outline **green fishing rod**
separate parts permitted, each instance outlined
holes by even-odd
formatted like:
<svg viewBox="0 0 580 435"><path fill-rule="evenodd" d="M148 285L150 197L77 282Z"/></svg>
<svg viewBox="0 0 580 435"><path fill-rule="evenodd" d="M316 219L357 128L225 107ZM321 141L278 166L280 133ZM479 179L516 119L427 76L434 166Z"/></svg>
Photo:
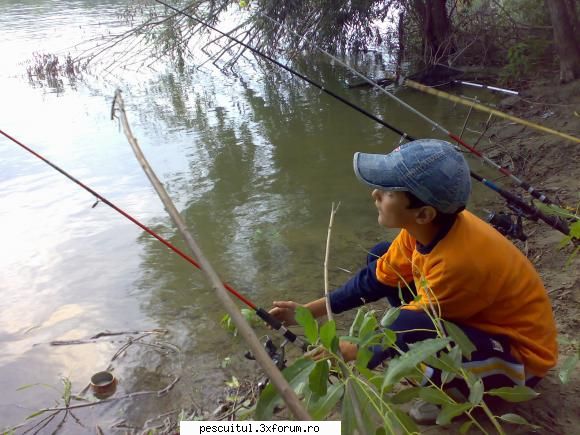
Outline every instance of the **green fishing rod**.
<svg viewBox="0 0 580 435"><path fill-rule="evenodd" d="M203 20L173 6L161 0L154 0L158 3L189 18L248 49L253 53L273 63L284 70L305 81L325 93L401 136L402 140L415 140L414 138L345 98L326 88L322 85L237 38L220 30ZM328 52L312 43L302 36L289 29L288 30L309 43L338 63L342 65L372 85L440 130L444 132L452 139L465 147L473 154L511 178L535 198L547 204L553 204L545 195L541 194L527 183L519 179L508 170L498 165L486 156L467 143L400 99L390 93L373 81ZM517 205L519 210L531 210L527 215L536 219L540 219L555 229L569 236L569 229L566 222L556 217L546 215L532 205L527 204L520 198L502 189L490 181L471 171L472 177L498 193L513 204ZM282 25L266 15L260 14L278 25Z"/></svg>

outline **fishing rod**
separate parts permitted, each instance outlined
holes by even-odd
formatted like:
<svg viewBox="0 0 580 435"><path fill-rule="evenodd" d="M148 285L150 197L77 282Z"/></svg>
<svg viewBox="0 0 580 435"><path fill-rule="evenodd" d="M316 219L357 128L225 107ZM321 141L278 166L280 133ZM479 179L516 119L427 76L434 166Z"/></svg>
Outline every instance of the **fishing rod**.
<svg viewBox="0 0 580 435"><path fill-rule="evenodd" d="M453 83L461 84L462 85L469 86L492 91L504 93L511 95L519 95L519 92L517 91L510 90L493 86L465 81L459 80L454 80Z"/></svg>
<svg viewBox="0 0 580 435"><path fill-rule="evenodd" d="M0 129L0 133L8 139L21 147L28 152L44 162L94 196L98 199L93 206L94 207L100 202L104 203L152 236L178 255L198 269L202 270L200 264L193 258L175 246L170 242L145 225L100 194L46 158L7 133ZM269 312L253 303L250 299L240 293L224 281L223 285L226 290L251 309L265 322L273 329L279 332L285 339L301 348L306 351L308 345L306 342L284 326L282 322L269 314Z"/></svg>
<svg viewBox="0 0 580 435"><path fill-rule="evenodd" d="M482 111L511 121L539 131L557 136L576 143L580 145L580 139L571 135L534 123L489 107L479 103L470 101L437 89L432 88L410 79L403 80L403 84L425 93L432 95Z"/></svg>
<svg viewBox="0 0 580 435"><path fill-rule="evenodd" d="M267 19L277 25L285 29L318 50L355 74L378 90L404 107L434 127L442 132L450 138L467 149L481 160L511 179L520 187L526 191L533 197L548 205L554 204L551 200L528 183L518 177L506 168L501 166L496 163L486 155L477 150L474 146L470 145L461 138L445 128L429 117L393 94L378 84L338 58L311 41L286 26L263 13L255 11L261 16ZM161 0L154 0L159 2Z"/></svg>
<svg viewBox="0 0 580 435"><path fill-rule="evenodd" d="M172 6L161 0L155 0L156 2L195 21L241 45L257 55L273 63L288 72L298 77L329 95L345 104L401 136L401 140L415 140L413 137L393 126L345 98L340 96L318 83L295 70L285 65L262 52L231 35L220 30L206 22ZM445 130L435 122L393 95L387 92L375 82L316 45L316 48L353 72L367 82L381 90L401 104L405 106L439 128ZM569 232L566 223L557 218L557 225L554 225L554 219L538 211L534 215L562 233L568 236ZM488 160L493 165L503 171L508 169L502 168L470 146L466 144L464 144L477 155ZM499 193L499 191L506 192L487 179L485 185ZM531 195L541 200L547 200L544 195L539 196L538 192L533 189L528 191ZM471 172L473 178L479 181L484 179ZM279 25L282 25L266 15L260 14ZM308 41L302 36L288 29L299 37ZM517 179L522 187L530 185L522 184L521 180ZM463 142L461 139L455 136L456 140ZM515 198L520 199L514 195L511 195ZM502 195L505 199L508 196Z"/></svg>

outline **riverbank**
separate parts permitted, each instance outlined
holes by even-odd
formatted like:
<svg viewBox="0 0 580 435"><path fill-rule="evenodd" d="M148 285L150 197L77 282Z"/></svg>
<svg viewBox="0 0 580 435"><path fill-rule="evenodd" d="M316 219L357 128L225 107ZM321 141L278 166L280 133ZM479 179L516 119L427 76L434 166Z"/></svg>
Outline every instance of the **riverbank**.
<svg viewBox="0 0 580 435"><path fill-rule="evenodd" d="M560 338L560 354L558 368L554 369L535 389L541 394L536 400L517 406L515 411L542 428L541 433L568 434L577 432L580 422L579 407L580 377L577 370L572 372L569 382L563 386L558 377L559 369L566 358L576 350L569 342L576 339L580 324L579 295L580 262L578 256L565 266L572 252L571 245L559 250L559 243L563 236L545 224L525 221L525 230L529 237L527 242L518 244L541 274L552 301ZM564 206L575 208L579 205L580 156L578 144L516 124L502 121L495 124L489 133L490 156L501 159L501 164L508 164L513 171L544 192ZM547 79L524 91L518 96L510 97L499 102L500 109L526 120L575 136L580 132L580 80L562 86ZM496 206L502 202L498 196Z"/></svg>
<svg viewBox="0 0 580 435"><path fill-rule="evenodd" d="M568 382L563 385L559 377L561 366L568 357L576 351L572 344L578 327L578 302L579 258L571 260L572 247L558 248L563 235L544 224L524 220L524 231L528 237L527 242L516 242L517 246L528 256L542 276L553 305L561 342L559 364L535 389L541 394L536 400L520 404L500 403L494 409L495 414L517 413L533 424L541 427L535 433L565 434L574 433L580 421L578 414L578 392L580 388L580 377L577 371L573 371ZM578 145L565 139L536 131L511 122L499 120L489 129L479 147L495 160L506 166L566 208L575 208L578 203L578 181L580 177ZM523 119L572 135L577 135L580 130L580 118L576 109L580 104L580 81L562 86L545 81L523 91L520 96L505 98L499 104L500 109ZM423 427L422 430L437 434L457 433L464 420L459 419L451 425L444 427ZM489 209L502 210L506 205L498 195L482 206ZM506 432L522 434L530 432L529 427L504 424ZM482 423L493 434L495 430L487 423ZM503 179L502 186L510 185ZM511 191L518 192L513 185ZM481 421L487 421L483 415Z"/></svg>

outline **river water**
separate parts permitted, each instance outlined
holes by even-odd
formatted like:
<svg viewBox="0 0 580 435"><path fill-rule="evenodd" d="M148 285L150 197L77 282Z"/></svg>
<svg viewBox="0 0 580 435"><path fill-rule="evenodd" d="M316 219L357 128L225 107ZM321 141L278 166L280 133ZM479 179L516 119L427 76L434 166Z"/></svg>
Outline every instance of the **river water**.
<svg viewBox="0 0 580 435"><path fill-rule="evenodd" d="M339 268L356 269L363 261L366 249L390 234L378 228L369 190L357 182L352 171L353 152L387 152L398 144L398 136L286 73L252 67L251 58L243 73L225 75L209 63L197 70L203 59L188 60L180 71L161 61L154 70L102 72L97 69L82 81L63 80L60 84L29 80L25 71L33 53L77 54L73 46L94 36L124 29L117 17L124 7L113 1L0 0L0 128L39 152L180 247L184 247L156 195L136 161L117 123L109 119L114 88L122 88L132 128L151 164L185 218L196 240L223 279L265 308L275 299L306 301L320 296L323 288L323 261L331 202L341 202L331 241L331 284L338 285L349 276ZM146 420L172 410L197 406L212 410L225 380L254 374L255 366L241 357L245 346L219 326L223 312L202 274L104 204L91 208L95 198L3 137L0 141L0 348L0 428L15 425L40 408L54 405L62 393L62 376L71 380L74 393L82 390L94 372L105 369L128 335L103 338L92 344L50 346L50 341L84 339L102 331L125 332L165 328L169 333L156 339L157 344L171 343L181 349L177 353L157 346L133 344L111 364L119 382L117 395L164 388L176 375L182 379L165 399L142 397L80 409L75 413L85 428L69 419L62 428L64 433L94 433L95 423L108 432L113 424L143 427ZM429 126L378 92L345 88L354 75L324 58L312 56L294 61L293 66L415 137L437 136ZM467 110L411 91L400 91L398 95L451 130L461 131ZM380 75L384 59L375 53L346 60L366 72ZM487 194L475 186L472 208L482 214L477 205ZM232 363L224 368L223 360L229 356ZM471 127L483 118L471 117ZM142 341L156 344L150 336Z"/></svg>

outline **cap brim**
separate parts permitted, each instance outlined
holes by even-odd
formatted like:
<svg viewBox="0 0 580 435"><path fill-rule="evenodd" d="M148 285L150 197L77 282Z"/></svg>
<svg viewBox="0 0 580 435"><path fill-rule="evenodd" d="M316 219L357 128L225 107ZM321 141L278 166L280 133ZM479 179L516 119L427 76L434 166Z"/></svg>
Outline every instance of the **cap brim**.
<svg viewBox="0 0 580 435"><path fill-rule="evenodd" d="M396 169L397 164L400 158L395 152L387 155L381 154L370 154L358 152L354 154L353 165L355 174L360 181L371 187L384 190L388 190L409 191L409 188L405 186L400 175Z"/></svg>

